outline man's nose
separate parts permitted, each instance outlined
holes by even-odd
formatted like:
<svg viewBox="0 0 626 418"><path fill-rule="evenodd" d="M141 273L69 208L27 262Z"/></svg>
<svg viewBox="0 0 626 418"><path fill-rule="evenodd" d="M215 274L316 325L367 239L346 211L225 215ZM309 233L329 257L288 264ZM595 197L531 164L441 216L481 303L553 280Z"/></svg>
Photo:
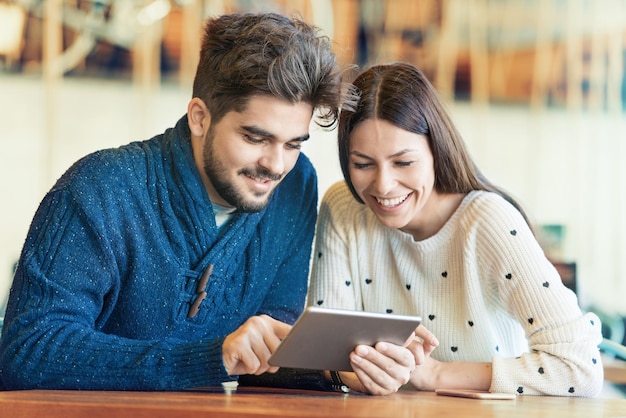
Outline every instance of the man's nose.
<svg viewBox="0 0 626 418"><path fill-rule="evenodd" d="M267 170L274 175L279 175L283 173L285 168L285 163L284 152L281 147L271 147L266 150L262 156L259 161L259 165Z"/></svg>

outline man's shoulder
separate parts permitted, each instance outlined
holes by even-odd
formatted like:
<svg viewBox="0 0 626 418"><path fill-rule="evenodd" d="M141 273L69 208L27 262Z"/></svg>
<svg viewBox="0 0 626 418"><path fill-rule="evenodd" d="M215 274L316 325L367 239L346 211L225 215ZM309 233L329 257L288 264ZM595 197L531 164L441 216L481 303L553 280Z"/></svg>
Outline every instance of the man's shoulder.
<svg viewBox="0 0 626 418"><path fill-rule="evenodd" d="M315 193L315 198L317 198L317 174L315 169L309 158L305 154L301 153L293 169L287 174L278 187L278 190L282 190L286 192L286 198L293 198L295 194L303 194L307 195L311 193Z"/></svg>
<svg viewBox="0 0 626 418"><path fill-rule="evenodd" d="M62 188L83 189L89 188L92 194L102 188L118 187L129 182L134 182L142 177L145 184L149 156L147 150L151 145L152 140L130 143L114 148L102 149L91 153L76 161L61 177L54 186L53 190Z"/></svg>
<svg viewBox="0 0 626 418"><path fill-rule="evenodd" d="M288 176L293 173L295 177L307 178L308 179L317 177L316 170L309 158L304 153L300 153L296 164L289 174Z"/></svg>

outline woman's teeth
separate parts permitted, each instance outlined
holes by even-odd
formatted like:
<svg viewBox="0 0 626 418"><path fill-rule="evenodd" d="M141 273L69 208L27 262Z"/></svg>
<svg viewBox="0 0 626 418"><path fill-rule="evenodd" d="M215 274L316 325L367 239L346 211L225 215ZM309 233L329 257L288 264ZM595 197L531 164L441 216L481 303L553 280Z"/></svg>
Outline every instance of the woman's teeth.
<svg viewBox="0 0 626 418"><path fill-rule="evenodd" d="M398 205L405 201L408 198L409 194L407 194L407 195L390 199L384 199L376 197L377 202L382 206L387 207L393 207Z"/></svg>

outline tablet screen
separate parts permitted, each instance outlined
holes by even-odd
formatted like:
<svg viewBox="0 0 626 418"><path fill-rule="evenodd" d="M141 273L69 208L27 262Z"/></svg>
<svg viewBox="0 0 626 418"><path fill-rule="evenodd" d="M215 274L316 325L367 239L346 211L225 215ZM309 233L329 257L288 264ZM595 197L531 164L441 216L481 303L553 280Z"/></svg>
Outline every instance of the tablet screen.
<svg viewBox="0 0 626 418"><path fill-rule="evenodd" d="M372 346L381 341L402 345L421 322L421 317L392 314L309 307L304 312L296 322L287 336L281 343L269 360L269 365L283 367L322 370L352 371L349 359L349 355L357 345L362 344Z"/></svg>

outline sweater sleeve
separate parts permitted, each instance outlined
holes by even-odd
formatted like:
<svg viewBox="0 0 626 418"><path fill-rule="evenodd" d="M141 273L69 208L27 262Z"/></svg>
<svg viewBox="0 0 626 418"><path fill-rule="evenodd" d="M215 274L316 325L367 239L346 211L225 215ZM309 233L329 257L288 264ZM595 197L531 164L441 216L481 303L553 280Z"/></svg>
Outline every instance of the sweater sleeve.
<svg viewBox="0 0 626 418"><path fill-rule="evenodd" d="M602 339L600 320L592 313L583 313L579 307L575 294L564 286L556 270L545 256L531 230L517 210L498 196L491 194L484 194L473 208L476 212L474 219L482 219L477 224L477 258L481 263L480 269L484 269L483 276L496 290L501 302L523 327L529 344L529 351L516 358L494 357L493 365L491 392L515 392L521 394L571 396L596 396L601 389L603 382L603 372L598 345Z"/></svg>
<svg viewBox="0 0 626 418"><path fill-rule="evenodd" d="M112 259L106 243L85 219L68 190L60 189L52 192L44 199L33 221L13 283L0 345L0 376L7 389L51 388L58 389L125 390L171 390L218 384L231 379L227 374L222 363L221 351L222 338L188 341L166 338L149 340L125 338L103 332L102 328L120 290L120 281L116 261Z"/></svg>

